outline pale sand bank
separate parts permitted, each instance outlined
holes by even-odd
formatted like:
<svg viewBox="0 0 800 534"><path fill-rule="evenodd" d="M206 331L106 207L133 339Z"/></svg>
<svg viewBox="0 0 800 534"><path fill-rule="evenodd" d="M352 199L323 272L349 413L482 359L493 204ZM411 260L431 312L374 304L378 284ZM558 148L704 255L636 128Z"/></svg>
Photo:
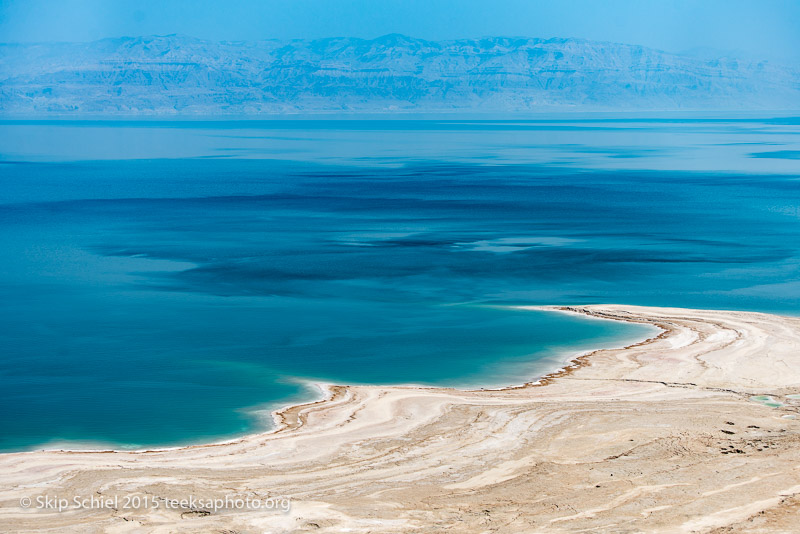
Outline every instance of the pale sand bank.
<svg viewBox="0 0 800 534"><path fill-rule="evenodd" d="M800 519L800 420L783 417L798 413L800 388L800 319L741 312L610 306L575 307L571 312L658 325L664 332L656 338L624 349L602 350L581 358L581 366L543 381L543 385L492 391L464 391L418 387L330 386L330 399L282 411L283 427L275 433L251 436L235 442L155 452L37 452L0 455L0 532L109 532L501 532L796 532ZM104 509L59 511L37 509L36 498L45 495L67 498L146 496L151 499L292 496L292 509L286 514L253 510L154 509ZM31 510L20 508L20 498L34 498ZM751 398L774 398L778 407Z"/></svg>

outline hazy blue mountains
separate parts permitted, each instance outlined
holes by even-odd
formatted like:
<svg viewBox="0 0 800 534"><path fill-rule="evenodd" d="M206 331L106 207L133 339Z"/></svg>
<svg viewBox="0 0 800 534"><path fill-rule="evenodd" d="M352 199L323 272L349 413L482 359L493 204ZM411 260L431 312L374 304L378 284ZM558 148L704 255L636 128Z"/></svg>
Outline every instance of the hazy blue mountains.
<svg viewBox="0 0 800 534"><path fill-rule="evenodd" d="M0 113L7 115L92 115L247 114L292 112L479 111L538 111L795 109L800 108L800 68L767 62L724 57L677 55L638 46L573 39L493 38L429 41L393 34L372 40L341 38L310 40L239 42L212 42L179 35L106 39L88 43L0 44Z"/></svg>

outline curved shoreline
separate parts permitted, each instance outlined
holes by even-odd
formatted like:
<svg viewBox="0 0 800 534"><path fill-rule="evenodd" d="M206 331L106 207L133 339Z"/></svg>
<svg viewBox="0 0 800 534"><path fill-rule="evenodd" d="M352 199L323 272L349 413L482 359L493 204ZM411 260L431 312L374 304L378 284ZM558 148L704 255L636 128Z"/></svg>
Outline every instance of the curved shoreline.
<svg viewBox="0 0 800 534"><path fill-rule="evenodd" d="M426 389L451 390L469 392L498 392L542 386L559 377L568 375L585 363L595 353L606 350L624 350L646 344L656 340L668 334L668 326L652 323L621 318L600 317L589 310L578 307L562 306L510 306L515 309L534 310L553 312L564 312L570 314L580 314L587 317L610 321L621 321L639 324L647 324L661 330L655 335L641 340L631 344L620 347L589 349L572 355L555 370L545 373L538 377L520 384L493 387L465 388L403 384L387 386L377 385L366 385L366 387L394 387ZM298 415L305 407L312 407L330 400L339 395L345 395L348 388L355 386L344 384L314 383L326 393L324 398L314 401L289 405L271 412L277 426L268 432L256 433L251 435L276 433L281 431L299 427L303 424ZM216 445L214 443L204 445ZM201 444L196 446L205 446Z"/></svg>
<svg viewBox="0 0 800 534"><path fill-rule="evenodd" d="M277 411L283 425L269 433L249 435L234 441L143 452L82 452L36 451L0 454L0 529L32 533L45 526L62 532L241 531L306 532L420 532L433 527L461 532L556 532L582 529L687 532L709 532L722 527L759 532L789 531L800 508L800 429L798 425L800 382L800 319L756 313L605 305L546 309L653 325L663 329L658 335L621 349L600 349L578 357L558 371L526 386L487 390L394 386L329 386L330 398ZM252 510L75 510L68 513L18 508L19 499L39 495L114 495L136 493L166 499L227 493L292 496L292 510L284 515ZM778 401L774 408L752 398L766 395Z"/></svg>
<svg viewBox="0 0 800 534"><path fill-rule="evenodd" d="M386 385L376 384L339 384L331 382L306 381L304 385L318 388L322 397L312 400L290 403L268 411L269 415L275 425L271 428L257 429L232 437L209 441L163 446L126 447L115 444L102 445L100 441L97 448L81 448L77 445L82 442L74 442L76 447L70 447L70 441L65 441L63 446L56 443L51 446L45 446L18 451L0 451L0 455L10 454L47 452L82 453L140 453L163 452L193 448L221 446L240 442L248 438L268 435L303 425L295 413L305 408L319 405L340 395L346 394L347 387L394 387L467 391L500 391L530 387L546 384L550 379L567 374L581 365L586 359L596 352L606 350L625 349L645 343L658 336L652 336L631 344L617 347L597 348L572 353L555 369L523 383L488 387L465 387L425 385L411 383ZM622 321L643 324L639 321L627 321L620 319L603 317L568 306L510 306L506 308L552 312L565 312L571 315L576 313L586 317L609 321Z"/></svg>

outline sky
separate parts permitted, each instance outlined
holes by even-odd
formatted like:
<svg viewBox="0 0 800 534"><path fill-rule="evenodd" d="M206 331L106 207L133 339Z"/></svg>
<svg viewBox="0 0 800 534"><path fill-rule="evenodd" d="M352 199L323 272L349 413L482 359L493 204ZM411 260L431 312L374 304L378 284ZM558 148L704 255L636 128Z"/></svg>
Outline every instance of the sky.
<svg viewBox="0 0 800 534"><path fill-rule="evenodd" d="M702 48L711 48L760 58L800 60L800 0L375 0L0 0L0 42L88 41L110 37L180 33L210 40L243 40L307 38L342 36L372 38L389 33L399 33L434 40L493 35L542 37L573 37L643 45L673 52Z"/></svg>

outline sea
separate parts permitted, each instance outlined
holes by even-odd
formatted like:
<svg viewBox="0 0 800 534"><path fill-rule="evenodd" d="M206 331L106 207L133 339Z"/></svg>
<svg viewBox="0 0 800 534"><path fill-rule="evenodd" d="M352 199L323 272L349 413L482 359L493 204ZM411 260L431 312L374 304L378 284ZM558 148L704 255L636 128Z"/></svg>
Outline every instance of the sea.
<svg viewBox="0 0 800 534"><path fill-rule="evenodd" d="M488 388L528 382L595 348L623 346L654 334L652 328L516 307L607 303L747 310L797 315L800 303L800 120L795 113L651 116L626 114L513 117L416 117L128 120L0 120L0 451L48 448L153 448L219 441L270 429L274 408L320 398L319 384L413 384L463 388Z"/></svg>

